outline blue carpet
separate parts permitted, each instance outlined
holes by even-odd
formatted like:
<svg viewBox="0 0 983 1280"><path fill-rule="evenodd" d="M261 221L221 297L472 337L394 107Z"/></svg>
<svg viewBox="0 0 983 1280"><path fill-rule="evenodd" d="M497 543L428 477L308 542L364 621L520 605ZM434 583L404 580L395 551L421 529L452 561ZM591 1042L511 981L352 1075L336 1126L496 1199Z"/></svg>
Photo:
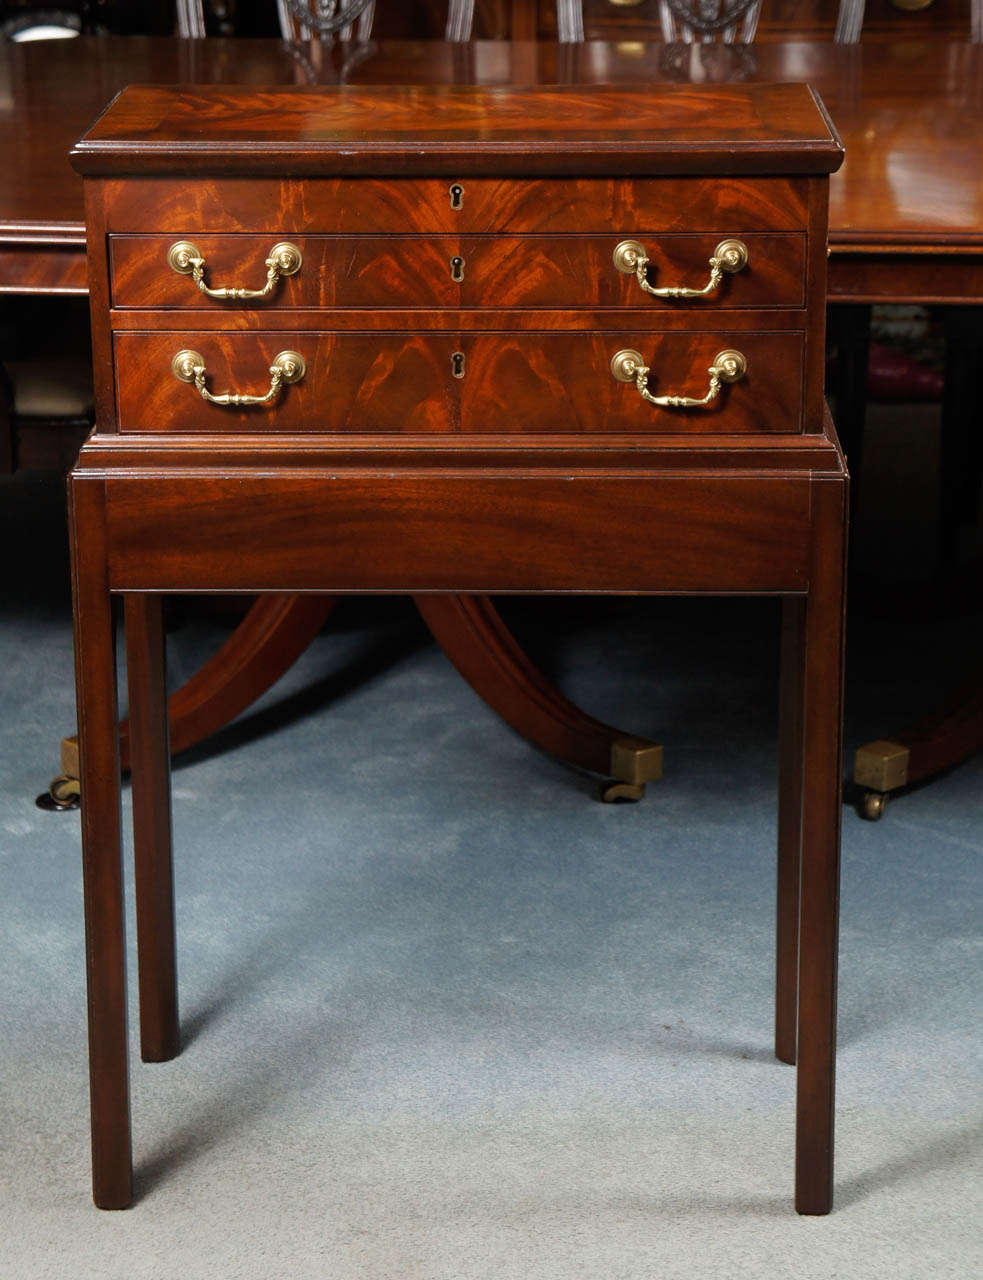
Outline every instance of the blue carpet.
<svg viewBox="0 0 983 1280"><path fill-rule="evenodd" d="M771 1057L777 606L774 601L505 602L504 611L545 668L593 714L666 742L666 775L639 805L599 805L595 781L541 755L501 724L456 675L403 602L348 602L288 677L240 722L178 762L174 790L183 1055L170 1064L140 1065L134 1044L133 1101L138 1203L129 1213L101 1214L89 1202L82 923L78 814L42 814L32 802L57 767L58 740L74 723L70 625L54 495L26 480L3 500L25 553L10 558L0 621L0 741L4 964L0 969L0 1274L1 1280L297 1277L544 1280L590 1277L968 1277L980 1273L980 887L983 840L983 758L893 803L878 825L844 809L837 1204L830 1219L797 1219L791 1204L794 1072ZM897 625L858 618L851 627L848 750L919 713L979 653L980 620ZM170 636L170 679L178 684L222 641L220 626L198 618Z"/></svg>

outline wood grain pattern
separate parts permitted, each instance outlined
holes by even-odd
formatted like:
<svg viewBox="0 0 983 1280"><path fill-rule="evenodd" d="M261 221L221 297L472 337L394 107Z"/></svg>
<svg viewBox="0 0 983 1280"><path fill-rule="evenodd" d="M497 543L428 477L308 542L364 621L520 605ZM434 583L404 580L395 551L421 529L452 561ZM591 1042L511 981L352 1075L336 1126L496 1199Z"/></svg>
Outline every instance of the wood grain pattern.
<svg viewBox="0 0 983 1280"><path fill-rule="evenodd" d="M109 592L152 596L134 606L135 760L140 761L143 918L166 933L164 702L157 593L173 591L302 593L387 592L468 596L500 592L776 593L806 600L788 608L783 719L778 1051L789 1055L794 1030L799 1067L796 1203L800 1212L827 1212L831 1202L837 843L846 467L821 398L826 176L838 147L769 120L777 101L805 103L802 93L714 89L673 96L660 128L692 113L668 146L651 117L659 93L635 99L603 87L594 92L473 94L134 91L102 119L87 157L111 173L201 172L201 181L90 179L89 227L97 353L106 353L101 404L116 403L119 428L87 443L73 474L81 670L93 641L105 640ZM92 962L93 1138L100 1203L124 1203L129 1191L124 1039L120 1037L118 823L109 786L90 764L115 752L116 724L99 705L112 660L103 652L81 690L81 742L97 804L86 803L87 908L108 929L109 951ZM106 233L120 234L117 299L146 302L139 288L149 235L165 244L164 209L184 237L215 236L216 269L225 270L219 236L280 236L293 234L270 210L289 209L314 241L312 291L298 307L206 309L152 294L150 306L110 308ZM635 306L601 263L620 225L640 239L646 223L613 221L612 212L653 211L661 228L655 273L690 267L705 234L740 233L726 214L732 199L735 213L764 220L750 235L785 239L761 277L781 299L706 308ZM481 676L504 662L512 683L502 705L546 740L595 759L608 734L558 700L481 607L429 610L460 642ZM271 406L212 406L170 372L176 350L199 350L212 391L263 394L274 354L291 347L308 359L307 376ZM745 352L748 374L708 406L653 406L610 374L611 355L627 346L640 350L654 394L703 397L714 356L728 346ZM421 293L417 269L402 262L411 235L422 241L421 276L451 240L476 267L450 296ZM415 218L384 253L399 295L372 306L376 259L358 256L377 234L367 228L402 211ZM462 209L453 209L436 175L471 142ZM784 207L767 172L776 165L794 173ZM150 996L169 1006L173 984L161 963ZM797 883L801 918L798 983L792 973ZM358 227L334 237L318 215L349 219ZM347 184L330 177L358 161L360 176ZM708 104L721 101L725 110L709 133ZM410 209L429 182L432 206ZM247 169L261 178L247 191L239 174ZM735 185L734 165L757 176ZM408 120L407 103L433 116ZM735 146L737 122L753 140Z"/></svg>
<svg viewBox="0 0 983 1280"><path fill-rule="evenodd" d="M613 249L630 234L525 236L293 236L304 259L298 273L280 279L270 297L258 300L212 299L201 293L190 276L174 272L165 261L173 236L114 235L109 238L114 307L208 309L224 314L292 308L495 307L626 307L651 311L803 306L805 236L750 233L740 231L750 255L749 265L737 274L725 276L713 294L699 300L659 299L643 292L634 277L616 271L612 259ZM654 288L674 284L702 288L710 277L709 261L721 239L732 234L724 222L714 234L694 235L638 231L650 260L647 277ZM206 260L206 285L261 288L266 280L265 260L275 242L292 235L272 227L268 236L202 235L190 227L188 234ZM463 257L463 280L454 281L450 262Z"/></svg>
<svg viewBox="0 0 983 1280"><path fill-rule="evenodd" d="M782 601L781 639L780 643L778 820L775 957L775 1053L779 1061L795 1064L797 1036L799 900L802 835L803 762L803 687L806 596L785 596Z"/></svg>
<svg viewBox="0 0 983 1280"><path fill-rule="evenodd" d="M545 173L829 173L842 163L842 147L808 89L800 84L692 85L685 96L655 85L640 89L617 86L517 86L504 93L481 86L380 86L306 89L291 87L184 86L180 93L161 86L131 86L122 93L70 153L73 165L82 173L233 173L450 174L510 173L528 176Z"/></svg>
<svg viewBox="0 0 983 1280"><path fill-rule="evenodd" d="M750 63L740 48L695 46L669 60L662 44L592 42L580 48L542 44L478 43L463 60L459 48L439 42L379 41L373 57L345 73L364 83L397 79L406 85L460 77L503 86L520 77L526 82L618 82L643 86L710 74L725 80L739 74L765 82L804 80L818 91L836 123L850 159L831 181L831 289L846 300L855 263L838 255L840 246L917 244L929 248L961 243L983 247L983 168L979 163L979 139L983 125L983 46L956 39L924 39L909 32L903 38L865 41L862 48L796 39L791 31L775 43L756 44ZM79 237L83 230L81 182L66 160L71 144L116 92L128 84L236 80L267 84L295 81L297 66L279 41L210 39L204 42L116 37L82 38L77 40L0 46L0 79L11 88L10 106L1 109L0 162L0 229L19 235L57 226ZM876 298L944 297L944 288L916 262L894 264L881 256ZM949 279L958 301L970 301L980 295L957 274ZM339 47L327 60L322 74L339 77L346 55ZM926 15L904 14L905 27ZM908 266L916 279L905 285Z"/></svg>
<svg viewBox="0 0 983 1280"><path fill-rule="evenodd" d="M165 644L161 597L133 593L124 602L129 712L128 728L133 748L129 751L134 831L134 880L136 901L141 1055L144 1061L167 1061L180 1053L176 966L176 940L172 864L172 839Z"/></svg>
<svg viewBox="0 0 983 1280"><path fill-rule="evenodd" d="M801 591L808 587L809 481L807 477L609 476L355 475L267 475L246 471L228 475L112 476L107 479L111 585L114 590L350 591L428 593L562 592ZM634 530L631 556L612 555L612 532Z"/></svg>
<svg viewBox="0 0 983 1280"><path fill-rule="evenodd" d="M120 431L335 432L356 429L366 432L422 433L456 431L459 423L458 383L451 375L451 356L460 346L452 334L436 338L398 334L230 334L194 331L177 334L116 334L114 341ZM192 385L176 381L170 369L172 357L182 348L194 349L205 358L207 388L213 393L263 394L269 387L271 361L284 349L298 350L308 364L303 382L285 387L275 404L236 408L205 403Z"/></svg>
<svg viewBox="0 0 983 1280"><path fill-rule="evenodd" d="M833 1163L842 756L842 695L844 652L847 484L820 479L813 484L813 533L810 590L805 612L802 702L803 783L797 1041L796 1210L805 1214L827 1214L833 1205Z"/></svg>
<svg viewBox="0 0 983 1280"><path fill-rule="evenodd" d="M117 333L114 338L119 426L122 432L251 432L470 433L515 436L558 433L796 432L801 428L803 339L802 333L692 332L625 334L582 333L522 335L280 332L274 334L179 331L173 334ZM652 369L649 388L654 395L704 396L710 383L708 369L718 351L737 346L748 359L748 374L705 409L660 409L644 402L633 385L618 383L610 374L610 358L623 346L637 346ZM296 349L308 363L303 382L286 387L275 404L236 408L205 403L193 386L177 381L171 371L172 356L187 347L204 357L209 391L262 394L269 384L268 368L279 350ZM463 353L465 377L452 376L453 353Z"/></svg>
<svg viewBox="0 0 983 1280"><path fill-rule="evenodd" d="M803 426L804 431L822 431L820 408L825 398L826 371L827 253L823 250L828 240L829 185L826 179L814 178L809 181L809 200L808 251L806 262L806 291L808 315L805 326L805 361L803 393L806 410Z"/></svg>
<svg viewBox="0 0 983 1280"><path fill-rule="evenodd" d="M688 331L694 327L724 331L803 330L811 314L806 309L685 307L655 304L649 307L521 308L507 310L487 307L429 309L403 306L365 310L355 308L254 310L243 307L189 311L181 309L116 309L109 314L113 333L168 332L178 335L185 331L238 333L265 332L282 334L323 331L327 322L337 332L461 333L466 332L576 332L598 331L629 334Z"/></svg>
<svg viewBox="0 0 983 1280"><path fill-rule="evenodd" d="M846 254L830 264L830 301L864 304L877 302L964 305L978 305L983 296L983 250L939 253L937 245L923 245L920 252L895 252L896 246L887 245L876 252Z"/></svg>
<svg viewBox="0 0 983 1280"><path fill-rule="evenodd" d="M190 276L177 273L167 265L167 253L175 237L114 236L109 239L114 305L119 307L209 308L221 313L282 308L372 307L415 306L434 308L460 305L462 287L451 278L450 260L461 253L459 238L383 237L369 235L356 237L296 236L272 228L266 237L202 235L191 225L185 238L192 239L206 261L205 282L209 287L263 288L267 277L265 260L276 242L290 238L304 256L299 272L279 279L271 296L258 300L213 299L201 293Z"/></svg>
<svg viewBox="0 0 983 1280"><path fill-rule="evenodd" d="M131 1203L132 1177L127 1030L126 952L120 809L115 638L108 578L104 484L99 478L86 476L68 482L75 638L75 668L78 716L80 781L85 799L81 810L88 1019L93 1198L99 1208L120 1208Z"/></svg>
<svg viewBox="0 0 983 1280"><path fill-rule="evenodd" d="M461 384L463 432L505 431L510 434L565 432L701 433L794 432L801 428L803 335L795 333L759 334L697 331L667 334L495 335L461 335L461 350L466 354L468 375ZM742 381L723 389L718 399L706 408L660 408L644 402L634 385L617 382L610 373L610 359L622 346L638 349L651 370L648 390L654 395L704 396L710 383L708 369L719 350L737 346L748 359L748 373Z"/></svg>
<svg viewBox="0 0 983 1280"><path fill-rule="evenodd" d="M606 234L621 228L626 236L643 233L734 233L803 231L807 226L808 190L806 181L782 176L747 178L720 175L711 182L699 177L671 176L654 180L643 172L635 178L495 179L467 176L461 209L451 209L448 180L409 177L393 181L361 174L349 179L324 177L307 180L227 177L218 182L205 177L183 180L165 178L108 179L102 184L109 232L175 235L230 233L294 236L316 234Z"/></svg>
<svg viewBox="0 0 983 1280"><path fill-rule="evenodd" d="M0 242L0 294L25 294L34 296L47 294L84 295L87 291L86 267L84 253L84 237L79 237L69 243L57 245L19 241L8 243Z"/></svg>
<svg viewBox="0 0 983 1280"><path fill-rule="evenodd" d="M617 307L659 312L754 307L800 307L804 301L804 235L760 235L725 231L726 223L721 221L718 233L697 235L615 231L604 236L462 237L460 248L466 262L462 304L489 307ZM701 299L663 299L644 293L633 275L622 274L613 266L612 253L621 239L632 238L641 242L650 261L646 278L653 287L678 286L702 288L710 278L709 261L718 243L732 234L740 234L749 249L749 264L742 272L725 276L713 294Z"/></svg>

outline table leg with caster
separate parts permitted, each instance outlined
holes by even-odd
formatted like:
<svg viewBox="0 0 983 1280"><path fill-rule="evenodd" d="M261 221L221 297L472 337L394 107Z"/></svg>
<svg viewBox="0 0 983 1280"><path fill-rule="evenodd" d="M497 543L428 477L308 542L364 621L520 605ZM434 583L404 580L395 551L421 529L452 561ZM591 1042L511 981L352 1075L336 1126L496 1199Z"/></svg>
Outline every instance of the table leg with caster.
<svg viewBox="0 0 983 1280"><path fill-rule="evenodd" d="M171 754L177 754L193 746L225 726L269 689L296 661L320 631L336 602L330 595L269 594L259 597L238 627L210 660L168 699ZM62 775L50 784L51 804L42 804L46 797L38 798L43 807L63 808L76 806L78 799L78 746L75 737L63 740L61 749ZM121 766L124 771L130 768L130 725L126 719L120 725Z"/></svg>
<svg viewBox="0 0 983 1280"><path fill-rule="evenodd" d="M533 663L506 626L490 598L486 596L462 596L419 595L413 598L426 624L453 664L484 701L509 725L541 749L577 767L611 777L601 794L606 801L643 798L646 783L662 777L662 745L630 736L591 717L563 696Z"/></svg>
<svg viewBox="0 0 983 1280"><path fill-rule="evenodd" d="M863 814L872 821L883 816L890 794L906 786L918 783L959 764L983 748L983 668L958 689L943 708L888 739L875 740L859 748L855 756L854 783L864 789Z"/></svg>

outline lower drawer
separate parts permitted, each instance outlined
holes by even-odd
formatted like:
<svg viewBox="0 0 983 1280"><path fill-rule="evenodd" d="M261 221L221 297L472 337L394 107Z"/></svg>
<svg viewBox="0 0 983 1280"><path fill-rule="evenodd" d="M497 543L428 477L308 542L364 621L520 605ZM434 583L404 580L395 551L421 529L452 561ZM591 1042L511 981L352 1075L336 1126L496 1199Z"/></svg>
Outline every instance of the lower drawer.
<svg viewBox="0 0 983 1280"><path fill-rule="evenodd" d="M114 336L118 427L122 432L311 433L409 433L540 434L797 432L801 429L804 335L800 332L489 333L213 332L147 333L127 331ZM704 400L713 389L715 360L725 349L740 352L746 367L737 382L716 379L720 389L706 404L654 405L643 395ZM270 377L276 356L286 350L298 353L307 367L294 383ZM620 361L621 381L612 375L612 357L624 350L633 351L648 373L638 377L638 360ZM201 395L267 397L257 404L209 402Z"/></svg>

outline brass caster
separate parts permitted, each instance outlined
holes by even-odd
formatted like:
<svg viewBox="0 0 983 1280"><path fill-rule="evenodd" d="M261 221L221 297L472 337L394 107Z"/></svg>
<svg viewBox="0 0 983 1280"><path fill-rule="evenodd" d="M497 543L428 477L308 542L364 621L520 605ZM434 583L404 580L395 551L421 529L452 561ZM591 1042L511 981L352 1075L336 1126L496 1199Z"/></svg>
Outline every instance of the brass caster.
<svg viewBox="0 0 983 1280"><path fill-rule="evenodd" d="M608 768L612 776L601 788L601 800L607 804L621 801L639 802L644 796L646 783L660 779L663 772L663 746L642 738L622 737L611 742Z"/></svg>
<svg viewBox="0 0 983 1280"><path fill-rule="evenodd" d="M601 791L601 800L605 803L614 803L622 801L639 802L645 795L645 783L634 784L615 780L603 785Z"/></svg>
<svg viewBox="0 0 983 1280"><path fill-rule="evenodd" d="M867 820L876 821L883 817L888 799L887 793L875 792L866 792L863 799L863 815Z"/></svg>
<svg viewBox="0 0 983 1280"><path fill-rule="evenodd" d="M59 811L77 809L80 804L80 782L78 778L64 775L60 775L53 779L49 787L48 791L37 797L36 802L37 807L47 811Z"/></svg>

